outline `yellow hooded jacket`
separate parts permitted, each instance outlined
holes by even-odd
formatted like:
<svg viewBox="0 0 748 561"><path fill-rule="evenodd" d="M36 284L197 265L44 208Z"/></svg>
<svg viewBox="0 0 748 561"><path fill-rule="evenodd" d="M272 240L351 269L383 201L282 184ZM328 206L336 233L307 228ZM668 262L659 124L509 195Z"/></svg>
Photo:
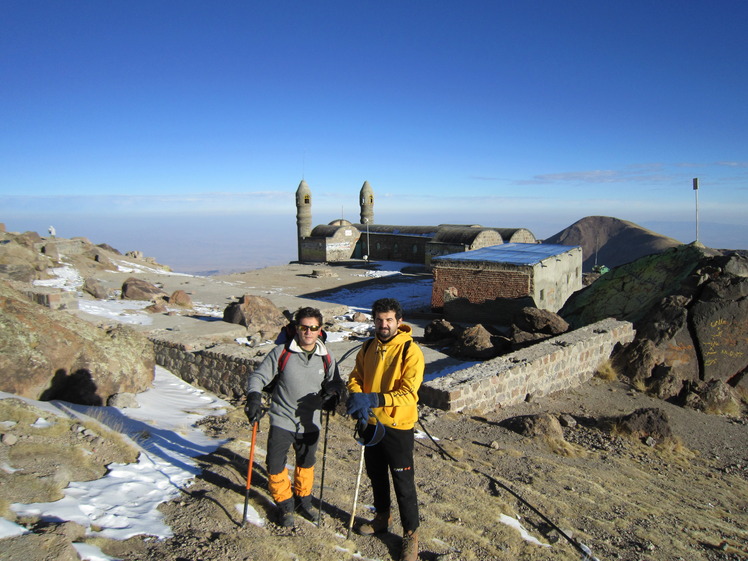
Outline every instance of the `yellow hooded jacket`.
<svg viewBox="0 0 748 561"><path fill-rule="evenodd" d="M423 380L425 364L423 353L412 339L412 330L409 325L401 323L395 336L384 344L377 337L370 343L364 343L362 350L357 354L356 362L347 384L348 390L352 393L359 392L380 394L380 401L384 406L372 408L375 418L369 418L369 424L376 424L377 419L386 426L402 430L412 429L418 418L417 404L418 400L418 391ZM404 344L410 341L406 352Z"/></svg>

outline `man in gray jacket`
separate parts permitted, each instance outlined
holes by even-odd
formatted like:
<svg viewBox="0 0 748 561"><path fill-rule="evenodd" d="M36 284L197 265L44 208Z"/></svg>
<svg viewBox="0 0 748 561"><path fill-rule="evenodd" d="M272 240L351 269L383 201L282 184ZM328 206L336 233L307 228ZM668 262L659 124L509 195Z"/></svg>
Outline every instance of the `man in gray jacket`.
<svg viewBox="0 0 748 561"><path fill-rule="evenodd" d="M306 307L298 310L294 316L295 336L285 344L276 346L248 378L246 413L251 425L259 421L262 410L261 392L271 383L270 427L267 444L267 464L269 492L279 508L281 527L294 527L294 510L298 509L301 515L310 520L314 519L312 508L312 494L315 458L320 431L320 409L334 411L344 386L335 361L320 338L323 317L318 309ZM292 447L295 453L295 464L293 490L286 465L288 451Z"/></svg>

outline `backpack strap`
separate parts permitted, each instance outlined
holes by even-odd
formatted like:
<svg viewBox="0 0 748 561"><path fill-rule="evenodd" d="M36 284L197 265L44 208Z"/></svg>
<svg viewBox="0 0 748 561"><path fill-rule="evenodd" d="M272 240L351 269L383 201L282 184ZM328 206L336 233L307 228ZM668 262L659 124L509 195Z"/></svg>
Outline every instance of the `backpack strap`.
<svg viewBox="0 0 748 561"><path fill-rule="evenodd" d="M289 359L292 353L288 348L288 343L284 348L279 357L278 362L278 375L282 374ZM328 351L328 353L322 356L325 372L328 376L331 367L332 359Z"/></svg>
<svg viewBox="0 0 748 561"><path fill-rule="evenodd" d="M291 351L288 348L288 342L284 347L279 357L278 362L278 375L282 374L289 359L291 355Z"/></svg>

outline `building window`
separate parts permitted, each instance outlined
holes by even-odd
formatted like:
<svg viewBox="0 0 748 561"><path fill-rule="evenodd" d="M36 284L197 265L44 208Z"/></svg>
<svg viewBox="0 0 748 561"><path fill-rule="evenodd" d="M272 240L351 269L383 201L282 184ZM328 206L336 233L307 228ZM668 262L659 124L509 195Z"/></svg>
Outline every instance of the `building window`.
<svg viewBox="0 0 748 561"><path fill-rule="evenodd" d="M418 252L418 248L417 244L414 244L412 247L413 254L417 254Z"/></svg>
<svg viewBox="0 0 748 561"><path fill-rule="evenodd" d="M380 242L376 242L376 249L379 250L381 249L381 244Z"/></svg>
<svg viewBox="0 0 748 561"><path fill-rule="evenodd" d="M310 204L310 197L309 195L305 195L304 200L304 204Z"/></svg>
<svg viewBox="0 0 748 561"><path fill-rule="evenodd" d="M539 295L541 303L543 300L544 302L544 289L541 289Z"/></svg>

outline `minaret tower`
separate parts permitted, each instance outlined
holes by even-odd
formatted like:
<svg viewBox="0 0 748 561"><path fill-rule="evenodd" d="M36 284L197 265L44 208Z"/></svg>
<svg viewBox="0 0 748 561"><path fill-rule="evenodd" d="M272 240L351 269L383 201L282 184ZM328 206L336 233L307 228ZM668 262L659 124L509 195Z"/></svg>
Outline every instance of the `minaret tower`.
<svg viewBox="0 0 748 561"><path fill-rule="evenodd" d="M296 204L297 214L296 214L298 245L298 260L302 262L302 247L301 243L302 239L311 235L312 226L311 195L311 191L305 180L301 180L296 192Z"/></svg>
<svg viewBox="0 0 748 561"><path fill-rule="evenodd" d="M362 224L373 224L374 220L374 197L373 190L368 181L365 181L360 191L360 220Z"/></svg>

